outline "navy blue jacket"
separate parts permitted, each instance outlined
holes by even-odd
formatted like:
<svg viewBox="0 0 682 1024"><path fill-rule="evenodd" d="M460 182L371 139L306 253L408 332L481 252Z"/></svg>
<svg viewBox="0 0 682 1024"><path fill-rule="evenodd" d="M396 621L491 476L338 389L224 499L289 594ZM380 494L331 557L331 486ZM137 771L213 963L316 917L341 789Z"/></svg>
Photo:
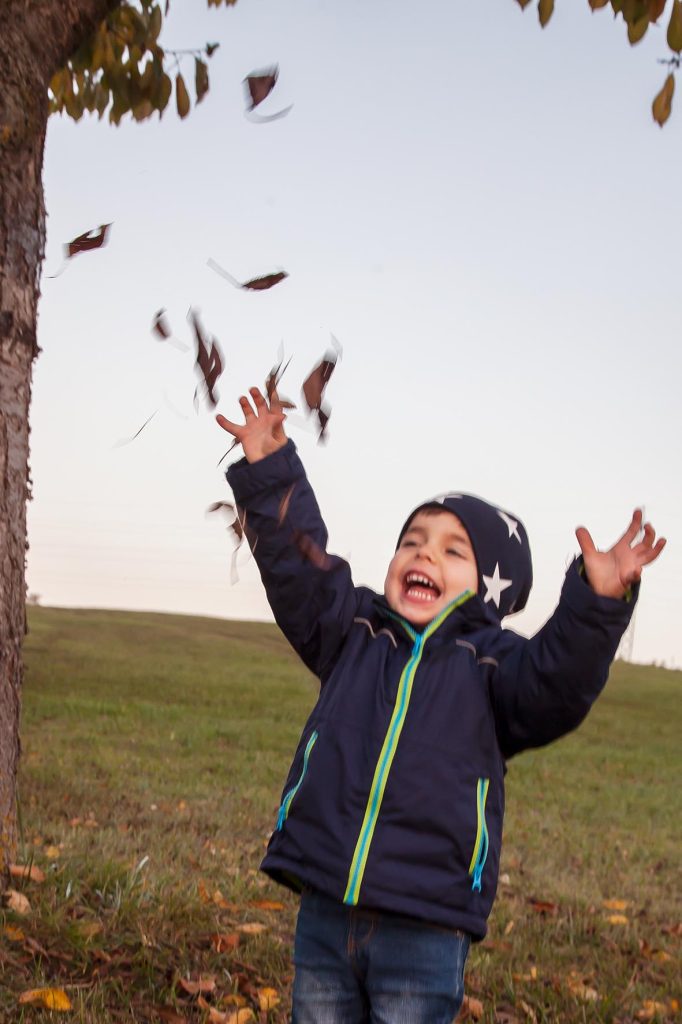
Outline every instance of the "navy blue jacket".
<svg viewBox="0 0 682 1024"><path fill-rule="evenodd" d="M354 587L347 561L326 553L327 531L292 441L285 447L253 465L241 459L227 473L276 621L307 666L321 680L320 696L304 728L283 792L279 814L261 869L294 890L309 886L345 903L399 913L483 938L496 890L503 820L505 760L523 749L548 743L579 725L602 688L634 603L597 596L587 584L576 560L567 573L558 607L543 628L530 640L502 627L478 594L452 604L420 633L392 612L384 598L366 587Z"/></svg>

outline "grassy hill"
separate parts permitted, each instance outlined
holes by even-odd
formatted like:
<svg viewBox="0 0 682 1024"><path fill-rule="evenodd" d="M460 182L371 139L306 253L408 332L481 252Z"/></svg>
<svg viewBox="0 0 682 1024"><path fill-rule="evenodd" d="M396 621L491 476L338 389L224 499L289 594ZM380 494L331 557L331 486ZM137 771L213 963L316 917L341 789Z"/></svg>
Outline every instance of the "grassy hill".
<svg viewBox="0 0 682 1024"><path fill-rule="evenodd" d="M285 773L302 725L315 699L316 685L273 626L170 615L32 608L27 640L20 791L23 840L16 861L42 869L44 882L15 878L13 886L30 900L31 912L0 911L0 1022L43 1020L46 1011L17 1003L20 992L44 985L63 986L73 1006L69 1018L88 1022L222 1019L229 1024L286 1020L295 900L259 876L256 870L275 817ZM468 972L469 1019L506 1022L675 1020L679 1012L681 913L680 741L682 673L617 663L602 699L579 731L550 748L523 755L509 764L506 833L500 890L487 941L473 949ZM203 976L203 993L186 991Z"/></svg>

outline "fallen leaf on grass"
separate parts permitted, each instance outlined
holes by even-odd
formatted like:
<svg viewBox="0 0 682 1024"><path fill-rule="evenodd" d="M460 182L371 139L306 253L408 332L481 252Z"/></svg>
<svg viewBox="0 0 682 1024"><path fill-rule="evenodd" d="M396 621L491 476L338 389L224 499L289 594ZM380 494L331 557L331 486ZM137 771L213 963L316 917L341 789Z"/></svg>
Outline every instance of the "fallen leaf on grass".
<svg viewBox="0 0 682 1024"><path fill-rule="evenodd" d="M200 976L197 980L193 980L181 978L178 979L178 984L184 991L190 995L196 995L214 992L216 988L216 982L214 977L210 976Z"/></svg>
<svg viewBox="0 0 682 1024"><path fill-rule="evenodd" d="M10 864L9 870L12 877L23 879L29 879L34 882L41 883L45 880L45 874L37 865L28 865Z"/></svg>
<svg viewBox="0 0 682 1024"><path fill-rule="evenodd" d="M244 934L251 935L258 935L267 930L267 926L265 924L254 922L247 922L238 926L238 931Z"/></svg>
<svg viewBox="0 0 682 1024"><path fill-rule="evenodd" d="M8 889L5 894L4 899L6 907L21 916L27 916L31 911L31 906L27 897L21 893L12 889Z"/></svg>
<svg viewBox="0 0 682 1024"><path fill-rule="evenodd" d="M512 919L506 924L503 935L508 936L511 932L515 925L515 921Z"/></svg>
<svg viewBox="0 0 682 1024"><path fill-rule="evenodd" d="M530 971L525 973L514 973L512 976L515 981L523 981L527 982L532 981L536 981L538 976L537 967L535 966L531 966Z"/></svg>
<svg viewBox="0 0 682 1024"><path fill-rule="evenodd" d="M79 935L88 942L103 931L103 924L99 921L80 921L77 926L77 930Z"/></svg>
<svg viewBox="0 0 682 1024"><path fill-rule="evenodd" d="M586 984L583 978L575 971L571 971L566 979L566 986L572 995L586 1002L596 1001L600 998L598 992L592 987Z"/></svg>
<svg viewBox="0 0 682 1024"><path fill-rule="evenodd" d="M17 942L23 942L25 938L25 934L21 928L9 924L4 926L3 933L10 941Z"/></svg>
<svg viewBox="0 0 682 1024"><path fill-rule="evenodd" d="M534 898L529 898L528 902L532 909L538 913L550 915L555 915L558 911L558 905L552 902Z"/></svg>
<svg viewBox="0 0 682 1024"><path fill-rule="evenodd" d="M635 1014L636 1019L640 1021L649 1021L653 1020L658 1016L663 1016L667 1014L669 1008L666 1004L653 1000L646 1000L640 1009Z"/></svg>
<svg viewBox="0 0 682 1024"><path fill-rule="evenodd" d="M602 905L605 909L609 910L622 912L627 909L631 901L619 899L606 899L602 901Z"/></svg>
<svg viewBox="0 0 682 1024"><path fill-rule="evenodd" d="M207 1019L210 1024L247 1024L255 1019L253 1010L249 1008L240 1008L233 1010L221 1011L206 1004L203 1008L208 1010L208 1015Z"/></svg>
<svg viewBox="0 0 682 1024"><path fill-rule="evenodd" d="M65 991L60 988L45 988L29 990L20 995L18 1000L20 1004L28 1004L37 1005L49 1010L64 1011L72 1010L72 1005Z"/></svg>
<svg viewBox="0 0 682 1024"><path fill-rule="evenodd" d="M186 1024L186 1018L177 1012L174 1008L166 1006L153 1006L153 1012L166 1024Z"/></svg>
<svg viewBox="0 0 682 1024"><path fill-rule="evenodd" d="M280 902L265 899L263 900L251 900L249 905L255 908L267 911L281 911L285 909L284 905Z"/></svg>
<svg viewBox="0 0 682 1024"><path fill-rule="evenodd" d="M464 995L459 1015L458 1014L457 1021L478 1020L483 1016L484 1011L484 1007L482 1002L476 998Z"/></svg>
<svg viewBox="0 0 682 1024"><path fill-rule="evenodd" d="M61 854L61 850L59 846L53 845L49 845L44 848L44 853L47 858L51 860L54 860L59 858Z"/></svg>
<svg viewBox="0 0 682 1024"><path fill-rule="evenodd" d="M240 941L240 935L235 932L230 933L216 934L211 935L211 944L215 950L219 953L227 952L236 948Z"/></svg>
<svg viewBox="0 0 682 1024"><path fill-rule="evenodd" d="M522 999L518 1002L520 1007L526 1015L526 1018L535 1024L537 1024L537 1015L535 1009Z"/></svg>
<svg viewBox="0 0 682 1024"><path fill-rule="evenodd" d="M257 990L257 995L259 1007L262 1012L266 1012L277 1006L280 1001L280 997L275 989L270 987L265 987Z"/></svg>
<svg viewBox="0 0 682 1024"><path fill-rule="evenodd" d="M645 959L662 963L670 962L673 959L671 955L664 950L651 947L646 941L640 938L639 943L640 952Z"/></svg>
<svg viewBox="0 0 682 1024"><path fill-rule="evenodd" d="M608 923L615 925L627 925L629 921L628 917L622 914L612 914L607 917Z"/></svg>

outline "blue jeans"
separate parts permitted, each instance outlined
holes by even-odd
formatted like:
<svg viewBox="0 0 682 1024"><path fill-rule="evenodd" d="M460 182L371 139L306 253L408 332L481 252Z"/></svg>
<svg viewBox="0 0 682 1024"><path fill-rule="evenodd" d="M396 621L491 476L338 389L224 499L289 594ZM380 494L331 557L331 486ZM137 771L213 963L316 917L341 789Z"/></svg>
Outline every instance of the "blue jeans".
<svg viewBox="0 0 682 1024"><path fill-rule="evenodd" d="M463 974L470 943L469 936L461 932L432 926L406 917L347 907L313 891L302 896L295 937L292 1024L452 1024L460 1008L464 992Z"/></svg>

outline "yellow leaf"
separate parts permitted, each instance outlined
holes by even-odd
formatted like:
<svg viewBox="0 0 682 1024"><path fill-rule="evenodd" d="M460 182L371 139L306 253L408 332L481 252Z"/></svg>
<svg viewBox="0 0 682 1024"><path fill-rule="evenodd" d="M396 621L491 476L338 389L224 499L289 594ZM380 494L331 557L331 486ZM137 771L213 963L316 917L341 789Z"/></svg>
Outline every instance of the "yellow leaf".
<svg viewBox="0 0 682 1024"><path fill-rule="evenodd" d="M544 28L552 16L554 9L554 0L539 0L538 13L541 27Z"/></svg>
<svg viewBox="0 0 682 1024"><path fill-rule="evenodd" d="M253 1012L250 1008L244 1008L223 1012L211 1006L208 1012L208 1021L212 1024L247 1024L255 1019Z"/></svg>
<svg viewBox="0 0 682 1024"><path fill-rule="evenodd" d="M21 928L9 924L4 926L3 933L10 941L17 942L24 941L25 935Z"/></svg>
<svg viewBox="0 0 682 1024"><path fill-rule="evenodd" d="M667 31L667 41L670 49L678 53L682 50L682 0L674 0L674 2Z"/></svg>
<svg viewBox="0 0 682 1024"><path fill-rule="evenodd" d="M51 860L58 859L61 854L60 848L55 845L49 845L44 848L44 853L47 858Z"/></svg>
<svg viewBox="0 0 682 1024"><path fill-rule="evenodd" d="M214 977L210 976L201 976L196 980L188 980L181 977L178 980L178 985L186 992L191 995L195 995L214 992L216 988L216 982Z"/></svg>
<svg viewBox="0 0 682 1024"><path fill-rule="evenodd" d="M57 988L45 988L29 990L20 995L18 1000L20 1004L28 1004L39 1005L48 1010L67 1011L72 1009L72 1005L67 995L63 989Z"/></svg>
<svg viewBox="0 0 682 1024"><path fill-rule="evenodd" d="M628 39L631 45L633 46L641 40L648 30L649 22L649 18L646 14L639 19L628 24Z"/></svg>
<svg viewBox="0 0 682 1024"><path fill-rule="evenodd" d="M5 894L5 902L7 907L15 913L21 916L27 916L31 911L31 906L27 897L17 891L12 889L8 889Z"/></svg>
<svg viewBox="0 0 682 1024"><path fill-rule="evenodd" d="M662 88L654 100L652 106L652 114L656 122L662 127L670 116L675 85L675 79L671 72L667 77Z"/></svg>
<svg viewBox="0 0 682 1024"><path fill-rule="evenodd" d="M275 988L265 987L257 990L258 1001L260 1010L264 1012L274 1008L280 1002L280 998Z"/></svg>
<svg viewBox="0 0 682 1024"><path fill-rule="evenodd" d="M28 879L41 884L45 879L45 874L40 868L35 865L26 865L10 864L10 875L15 878Z"/></svg>
<svg viewBox="0 0 682 1024"><path fill-rule="evenodd" d="M608 923L615 925L625 925L629 923L627 916L620 914L612 914L607 917Z"/></svg>
<svg viewBox="0 0 682 1024"><path fill-rule="evenodd" d="M285 905L279 902L264 899L262 900L254 900L250 902L250 905L258 909L269 911L281 911L285 909Z"/></svg>
<svg viewBox="0 0 682 1024"><path fill-rule="evenodd" d="M602 904L605 909L622 912L628 908L630 901L619 899L607 899L602 901Z"/></svg>
<svg viewBox="0 0 682 1024"><path fill-rule="evenodd" d="M566 980L566 985L570 992L576 997L584 1001L597 1001L599 998L598 992L592 987L586 984L582 977L575 971L571 971Z"/></svg>
<svg viewBox="0 0 682 1024"><path fill-rule="evenodd" d="M506 924L504 931L504 935L507 936L511 933L515 925L515 921L512 919Z"/></svg>
<svg viewBox="0 0 682 1024"><path fill-rule="evenodd" d="M238 931L249 935L258 935L263 933L267 928L267 926L263 924L254 922L248 922L238 926Z"/></svg>
<svg viewBox="0 0 682 1024"><path fill-rule="evenodd" d="M652 1000L645 1000L642 1006L635 1015L636 1019L642 1021L650 1021L654 1019L658 1016L666 1015L668 1008L666 1004Z"/></svg>

